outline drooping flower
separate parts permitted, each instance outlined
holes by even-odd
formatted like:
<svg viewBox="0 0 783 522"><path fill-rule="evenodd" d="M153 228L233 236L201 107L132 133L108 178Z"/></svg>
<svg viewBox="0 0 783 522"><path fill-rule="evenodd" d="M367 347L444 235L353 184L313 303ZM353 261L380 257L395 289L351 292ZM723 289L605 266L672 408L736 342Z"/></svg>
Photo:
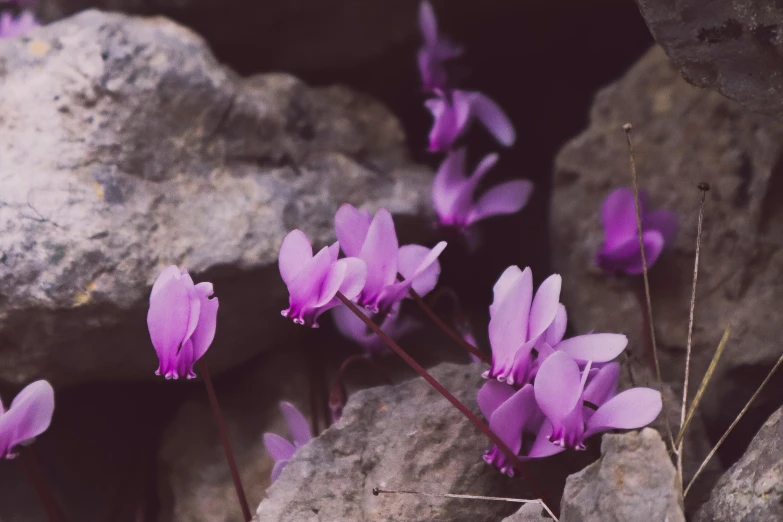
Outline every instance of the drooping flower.
<svg viewBox="0 0 783 522"><path fill-rule="evenodd" d="M604 245L597 255L596 264L603 270L609 273L623 272L629 274L640 274L643 269L640 249L633 191L627 188L620 188L611 192L604 201L601 214L605 233ZM640 190L639 199L640 213L642 224L642 236L648 269L655 263L665 246L672 243L678 231L678 219L675 213L667 210L650 211L650 201L646 192Z"/></svg>
<svg viewBox="0 0 783 522"><path fill-rule="evenodd" d="M471 176L467 176L465 172L466 153L464 148L456 150L449 152L436 174L432 187L432 196L434 207L439 217L441 224L461 228L467 227L478 221L490 217L518 212L526 205L533 190L533 183L527 180L515 180L499 184L485 192L481 197L475 199L475 192L479 183L486 174L498 161L498 154L488 155L481 161Z"/></svg>
<svg viewBox="0 0 783 522"><path fill-rule="evenodd" d="M387 353L389 349L383 340L371 330L350 310L346 307L338 307L332 310L333 318L338 331L344 336L361 346L368 355ZM420 325L411 318L398 313L396 308L384 317L383 321L379 326L391 338L396 340L415 330ZM362 309L366 316L371 316L370 310Z"/></svg>
<svg viewBox="0 0 783 522"><path fill-rule="evenodd" d="M308 422L302 413L292 404L288 402L282 401L279 405L280 410L286 420L293 443L278 435L273 433L265 433L263 437L266 450L275 463L271 475L271 481L274 482L279 476L292 457L297 449L305 444L313 438L311 430Z"/></svg>
<svg viewBox="0 0 783 522"><path fill-rule="evenodd" d="M418 54L418 64L424 91L445 90L448 85L448 77L444 63L461 55L463 51L461 47L456 45L445 37L439 34L436 16L433 8L429 1L425 0L420 3L419 18L419 25L423 40L423 45Z"/></svg>
<svg viewBox="0 0 783 522"><path fill-rule="evenodd" d="M555 445L539 435L542 427L547 421L536 402L532 384L527 384L519 390L507 384L492 380L486 383L478 392L477 399L480 410L489 423L490 429L513 451L522 459L547 457L561 452L565 449ZM501 472L510 476L514 476L514 469L507 456L497 446L493 446L483 457L486 462L498 468Z"/></svg>
<svg viewBox="0 0 783 522"><path fill-rule="evenodd" d="M555 352L540 366L533 387L537 404L552 425L549 441L564 448L585 449L584 441L594 434L612 429L636 429L648 425L658 416L662 407L661 395L658 391L648 388L634 388L615 395L619 377L619 363L608 363L596 372L591 372L591 361L582 371L571 356L563 352Z"/></svg>
<svg viewBox="0 0 783 522"><path fill-rule="evenodd" d="M425 105L432 114L434 118L433 126L429 135L429 150L433 152L444 151L451 149L456 140L466 132L474 120L478 120L493 136L502 146L509 147L515 142L516 136L513 125L507 116L498 104L484 94L472 91L454 90L447 91L435 90L436 97L426 100Z"/></svg>
<svg viewBox="0 0 783 522"><path fill-rule="evenodd" d="M150 297L150 305L147 317L149 333L160 362L156 375L164 375L166 379L184 377L191 379L197 377L192 367L207 351L215 336L218 305L218 298L210 299L213 294L213 284L206 282L195 285L186 269L180 271L174 264L163 270L153 285Z"/></svg>
<svg viewBox="0 0 783 522"><path fill-rule="evenodd" d="M31 444L35 438L47 430L50 424L54 408L54 392L52 387L46 380L40 380L27 385L14 399L7 411L0 401L0 458L11 459L17 455L14 448Z"/></svg>
<svg viewBox="0 0 783 522"><path fill-rule="evenodd" d="M0 16L0 38L12 38L24 35L32 29L39 25L34 15L31 11L25 10L15 17L9 12L3 12Z"/></svg>
<svg viewBox="0 0 783 522"><path fill-rule="evenodd" d="M531 366L531 352L555 319L559 306L559 298L562 280L560 276L555 274L546 279L540 286L534 298L532 272L529 267L522 271L516 266L511 266L505 270L493 288L494 299L490 309L489 337L492 350L492 361L490 369L483 375L488 378L494 378L512 385L516 383L520 385L527 379Z"/></svg>
<svg viewBox="0 0 783 522"><path fill-rule="evenodd" d="M301 230L293 230L284 238L279 255L279 270L289 292L289 308L281 312L283 316L292 319L295 323L318 328L317 319L323 312L341 303L336 296L339 291L349 299L355 299L362 290L367 279L367 267L363 260L352 257L337 260L340 246L337 242L328 247L324 247L313 257L311 242Z"/></svg>
<svg viewBox="0 0 783 522"><path fill-rule="evenodd" d="M367 267L366 282L356 302L375 313L385 315L392 312L394 306L408 296L411 288L422 296L435 288L440 272L440 266L437 259L446 246L446 242L440 242L432 250L420 245L411 245L399 246L392 216L386 209L380 209L372 218L368 211L361 211L346 203L338 211L335 217L335 230L341 248L347 256L355 256L364 261ZM405 279L398 281L398 274Z"/></svg>

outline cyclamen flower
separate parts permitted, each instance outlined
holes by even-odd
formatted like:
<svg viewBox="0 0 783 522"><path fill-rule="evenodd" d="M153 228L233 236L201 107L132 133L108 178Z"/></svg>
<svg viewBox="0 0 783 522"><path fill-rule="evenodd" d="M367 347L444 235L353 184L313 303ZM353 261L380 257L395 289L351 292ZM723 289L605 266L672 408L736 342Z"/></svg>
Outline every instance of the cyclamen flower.
<svg viewBox="0 0 783 522"><path fill-rule="evenodd" d="M0 38L12 38L24 35L32 29L39 26L39 25L32 12L25 10L16 17L8 12L3 12L0 16Z"/></svg>
<svg viewBox="0 0 783 522"><path fill-rule="evenodd" d="M332 312L333 319L338 330L342 335L360 345L367 354L387 353L389 349L383 340L371 330L350 310L346 307L337 307ZM388 313L379 326L391 338L396 340L415 330L420 325L411 318L399 315L395 309ZM366 310L362 312L369 316L370 312Z"/></svg>
<svg viewBox="0 0 783 522"><path fill-rule="evenodd" d="M46 380L40 380L27 385L14 399L7 411L0 401L0 458L9 459L16 457L15 447L30 445L35 438L47 430L50 424L54 408L54 392L52 387Z"/></svg>
<svg viewBox="0 0 783 522"><path fill-rule="evenodd" d="M180 270L173 265L164 269L153 285L150 297L150 305L147 317L149 333L160 363L155 375L164 375L166 379L177 379L182 376L191 379L197 377L192 367L207 351L215 336L218 305L218 298L210 299L213 294L213 283L204 282L194 286L193 280L185 269Z"/></svg>
<svg viewBox="0 0 783 522"><path fill-rule="evenodd" d="M433 152L444 151L451 149L456 140L466 132L474 120L478 120L493 136L502 146L509 147L514 144L516 137L515 131L511 122L498 104L482 93L469 91L457 90L445 91L435 90L436 97L426 101L425 105L435 118L429 137L429 150Z"/></svg>
<svg viewBox="0 0 783 522"><path fill-rule="evenodd" d="M519 211L526 205L533 190L533 183L527 180L516 180L503 183L492 188L476 200L475 192L479 183L490 169L495 165L498 159L498 154L488 155L483 159L470 177L465 175L465 163L466 157L465 148L450 151L438 170L432 185L432 196L434 207L439 217L441 224L463 228L483 219L498 215L511 214Z"/></svg>
<svg viewBox="0 0 783 522"><path fill-rule="evenodd" d="M436 16L432 5L426 0L420 4L419 17L419 24L424 43L418 54L418 64L422 80L423 88L426 92L438 89L446 89L448 82L447 73L443 63L461 55L463 51L461 47L454 44L439 34Z"/></svg>
<svg viewBox="0 0 783 522"><path fill-rule="evenodd" d="M627 188L620 188L611 192L604 201L602 208L602 220L605 231L604 245L596 257L596 264L603 270L609 273L622 272L629 274L638 274L643 272L633 191ZM642 236L648 268L655 263L665 246L672 243L678 231L678 219L675 213L665 210L649 211L650 204L649 197L644 191L640 191L639 198L640 213L642 224Z"/></svg>
<svg viewBox="0 0 783 522"><path fill-rule="evenodd" d="M265 433L263 437L266 450L275 463L271 475L271 481L274 482L279 476L292 457L297 449L305 444L313 438L309 424L302 413L291 403L283 401L279 405L280 410L284 417L288 426L290 434L293 439L293 444L284 438L274 433Z"/></svg>
<svg viewBox="0 0 783 522"><path fill-rule="evenodd" d="M437 259L446 246L446 242L440 242L432 250L420 245L407 245L399 247L393 220L391 214L385 209L380 209L372 219L368 211L361 211L346 203L338 211L335 217L335 230L341 248L347 256L355 256L366 262L367 272L366 282L358 297L358 303L375 313L385 315L391 312L394 306L408 296L411 288L421 295L428 293L436 286L440 271L440 266ZM398 281L398 273L403 277L403 281Z"/></svg>
<svg viewBox="0 0 783 522"><path fill-rule="evenodd" d="M492 380L486 383L479 391L477 397L478 405L484 416L488 420L490 429L513 451L522 459L542 458L562 452L564 448L551 443L548 439L551 429L551 425L540 410L535 399L533 386L529 383L519 390L507 384ZM501 472L510 476L514 475L513 467L508 458L497 446L493 446L483 457L486 462L498 468ZM530 435L527 439L524 434Z"/></svg>
<svg viewBox="0 0 783 522"><path fill-rule="evenodd" d="M615 395L619 377L619 363L608 363L596 372L591 373L591 361L581 372L576 362L564 352L555 352L540 367L533 387L537 404L552 425L551 442L564 448L585 449L584 441L593 434L613 429L636 429L648 425L657 417L663 407L660 392L649 388L634 388Z"/></svg>
<svg viewBox="0 0 783 522"><path fill-rule="evenodd" d="M313 257L311 242L301 230L293 230L284 239L279 252L279 270L289 292L289 308L281 312L283 316L292 319L295 323L309 326L314 328L318 327L317 318L324 312L341 303L336 296L338 290L349 299L355 299L362 290L367 279L367 267L363 261L354 257L338 260L340 246L337 242L328 247L324 247Z"/></svg>

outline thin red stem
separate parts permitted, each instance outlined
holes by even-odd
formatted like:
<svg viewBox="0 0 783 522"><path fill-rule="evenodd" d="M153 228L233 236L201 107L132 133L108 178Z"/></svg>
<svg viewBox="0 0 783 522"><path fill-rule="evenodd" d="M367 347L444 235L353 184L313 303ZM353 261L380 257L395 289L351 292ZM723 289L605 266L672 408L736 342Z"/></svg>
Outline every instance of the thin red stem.
<svg viewBox="0 0 783 522"><path fill-rule="evenodd" d="M466 406L454 396L411 357L377 325L357 308L355 304L345 297L342 293L338 292L337 297L344 304L358 317L412 368L453 405L472 423L490 439L509 459L524 478L528 479L533 487L534 482L529 474L520 458L483 422ZM548 505L553 505L542 495L542 500Z"/></svg>
<svg viewBox="0 0 783 522"><path fill-rule="evenodd" d="M48 518L51 522L64 522L66 519L62 511L57 504L51 490L42 473L36 457L31 447L27 447L20 450L21 458L21 463L28 478L37 495L42 506Z"/></svg>
<svg viewBox="0 0 783 522"><path fill-rule="evenodd" d="M224 449L225 456L229 466L236 493L246 522L250 522L252 517L244 491L234 456L228 438L223 417L221 412L210 376L206 362L203 359L198 361L199 368L206 386L209 398L213 411L222 445Z"/></svg>
<svg viewBox="0 0 783 522"><path fill-rule="evenodd" d="M419 306L432 321L448 335L469 352L487 364L491 364L491 357L469 343L457 332L440 319L431 308L418 293L411 289L410 294Z"/></svg>

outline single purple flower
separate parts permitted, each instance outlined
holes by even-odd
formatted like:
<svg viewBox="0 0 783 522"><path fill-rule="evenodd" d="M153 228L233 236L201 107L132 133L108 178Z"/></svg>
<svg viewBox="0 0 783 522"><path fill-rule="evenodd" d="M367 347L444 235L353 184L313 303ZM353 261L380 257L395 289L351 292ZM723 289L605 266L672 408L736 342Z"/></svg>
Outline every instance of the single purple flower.
<svg viewBox="0 0 783 522"><path fill-rule="evenodd" d="M661 395L658 391L648 388L633 388L614 396L619 378L619 363L608 363L596 372L591 372L591 365L589 361L584 370L580 370L576 362L566 352L555 352L540 367L533 386L537 404L552 425L550 440L555 444L566 448L585 449L584 441L594 434L612 429L636 429L648 425L658 416L662 407Z"/></svg>
<svg viewBox="0 0 783 522"><path fill-rule="evenodd" d="M336 296L338 291L342 293L349 299L355 299L364 287L367 276L367 267L362 260L352 257L338 260L339 242L323 248L313 257L311 242L301 230L293 230L284 239L279 252L279 270L289 292L289 308L281 312L283 316L292 319L295 323L309 326L314 328L318 327L317 318L324 312L341 303Z"/></svg>
<svg viewBox="0 0 783 522"><path fill-rule="evenodd" d="M457 139L465 133L474 120L478 120L493 136L502 146L509 147L514 144L516 137L513 125L507 116L498 104L484 94L477 92L458 90L445 91L435 90L436 97L426 101L425 105L435 118L429 137L429 148L431 152L445 151L451 148Z"/></svg>
<svg viewBox="0 0 783 522"><path fill-rule="evenodd" d="M419 24L424 44L418 54L418 63L424 91L433 91L437 89L446 89L448 84L448 78L444 63L461 55L463 51L461 47L456 45L443 36L439 34L436 16L433 8L429 1L425 0L420 4L419 17Z"/></svg>
<svg viewBox="0 0 783 522"><path fill-rule="evenodd" d="M440 242L432 250L420 245L407 245L399 247L393 220L391 214L385 209L381 209L371 218L369 212L359 210L346 203L338 211L335 217L335 230L341 248L347 256L357 257L365 262L367 267L367 275L366 282L357 300L359 304L382 316L392 312L394 306L408 296L411 288L422 296L435 288L440 272L440 266L437 259L446 246L446 242ZM398 274L405 279L398 281Z"/></svg>
<svg viewBox="0 0 783 522"><path fill-rule="evenodd" d="M611 192L604 201L601 214L605 233L604 245L596 257L596 264L604 271L610 273L623 272L629 274L640 274L643 270L639 243L633 190L626 188L620 188ZM678 231L678 219L675 213L666 210L648 211L650 204L649 198L645 191L640 191L639 197L640 213L642 224L642 236L648 268L655 263L665 246L672 243Z"/></svg>
<svg viewBox="0 0 783 522"><path fill-rule="evenodd" d="M541 284L534 298L532 272L528 267L523 271L516 266L512 266L505 270L493 288L494 299L490 309L489 337L492 350L492 361L490 369L483 375L488 378L494 378L512 385L525 383L531 368L531 354L533 349L554 321L559 309L559 300L562 278L558 275L552 275Z"/></svg>
<svg viewBox="0 0 783 522"><path fill-rule="evenodd" d="M274 433L265 433L263 437L266 450L275 463L271 475L271 481L274 482L279 476L292 457L297 449L305 444L313 438L311 430L308 422L304 416L295 406L288 402L283 401L278 405L284 417L288 426L290 434L293 440L293 444L284 438Z"/></svg>
<svg viewBox="0 0 783 522"><path fill-rule="evenodd" d="M54 408L54 392L52 387L46 380L39 380L28 385L16 396L7 411L0 400L0 458L7 459L13 459L18 454L14 451L17 446L25 446L31 444L37 436L47 430L50 424Z"/></svg>
<svg viewBox="0 0 783 522"><path fill-rule="evenodd" d="M466 150L462 148L455 151L450 151L441 165L434 179L432 187L432 197L434 206L442 225L454 226L461 229L485 218L518 212L526 205L533 190L533 183L527 180L515 180L499 184L485 192L481 197L475 199L475 192L479 183L486 174L498 161L498 154L490 154L483 159L470 177L466 176L465 170Z"/></svg>
<svg viewBox="0 0 783 522"><path fill-rule="evenodd" d="M342 306L333 309L332 314L336 327L342 335L360 345L368 355L386 353L390 351L386 344L353 313L346 307ZM380 326L383 331L393 339L397 340L421 326L413 319L399 314L395 308L383 320ZM361 309L365 315L370 316L371 312L365 309Z"/></svg>
<svg viewBox="0 0 783 522"><path fill-rule="evenodd" d="M153 285L150 297L150 303L147 319L150 336L160 362L155 375L164 375L166 379L177 379L181 376L190 379L197 377L192 367L207 351L215 336L218 305L218 298L210 299L213 294L213 284L205 282L195 285L187 270L180 271L176 266L172 265L163 270Z"/></svg>
<svg viewBox="0 0 783 522"><path fill-rule="evenodd" d="M0 38L12 38L24 35L32 29L39 26L34 14L30 11L25 10L15 17L9 12L3 12L0 16Z"/></svg>
<svg viewBox="0 0 783 522"><path fill-rule="evenodd" d="M478 391L477 400L480 409L489 423L490 429L513 451L522 458L540 458L556 454L564 450L538 435L546 419L536 403L533 386L528 384L518 390L510 385L493 380L488 382ZM494 445L483 457L486 462L498 468L503 473L513 477L514 470L506 455ZM531 435L533 442L525 442L524 433Z"/></svg>

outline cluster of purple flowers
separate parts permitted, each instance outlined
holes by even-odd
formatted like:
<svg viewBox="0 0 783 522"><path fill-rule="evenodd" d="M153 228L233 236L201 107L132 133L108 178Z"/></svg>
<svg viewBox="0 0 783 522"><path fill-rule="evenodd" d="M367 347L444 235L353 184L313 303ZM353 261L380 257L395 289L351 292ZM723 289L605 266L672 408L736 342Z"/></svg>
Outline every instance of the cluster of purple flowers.
<svg viewBox="0 0 783 522"><path fill-rule="evenodd" d="M0 38L14 38L25 34L32 29L39 25L33 13L29 9L36 2L28 0L17 0L10 2L18 13L18 15L6 10L0 14Z"/></svg>
<svg viewBox="0 0 783 522"><path fill-rule="evenodd" d="M553 275L546 279L534 294L532 271L512 266L505 270L494 287L494 299L490 309L489 335L492 351L492 364L484 376L490 380L478 391L478 403L492 430L522 459L546 457L569 449L585 449L584 441L593 434L612 429L634 429L647 425L659 415L662 405L660 392L647 388L634 388L617 394L621 366L613 361L626 347L627 339L623 334L595 333L564 339L567 325L567 311L560 302L561 276ZM485 453L484 459L510 476L515 472L508 458L496 446Z"/></svg>
<svg viewBox="0 0 783 522"><path fill-rule="evenodd" d="M480 123L502 146L509 147L515 143L516 135L513 124L498 104L482 93L452 88L445 63L462 55L461 48L439 33L437 21L431 4L425 0L420 5L420 27L424 44L418 54L418 63L424 91L433 95L424 105L432 113L434 120L429 136L429 151L434 152L445 152L446 156L437 173L432 188L432 200L441 224L463 230L480 220L494 216L515 213L525 206L532 192L533 184L526 180L515 180L497 185L477 198L475 194L479 183L498 160L496 153L486 156L469 177L467 173L465 148L458 148L459 140L475 122Z"/></svg>

